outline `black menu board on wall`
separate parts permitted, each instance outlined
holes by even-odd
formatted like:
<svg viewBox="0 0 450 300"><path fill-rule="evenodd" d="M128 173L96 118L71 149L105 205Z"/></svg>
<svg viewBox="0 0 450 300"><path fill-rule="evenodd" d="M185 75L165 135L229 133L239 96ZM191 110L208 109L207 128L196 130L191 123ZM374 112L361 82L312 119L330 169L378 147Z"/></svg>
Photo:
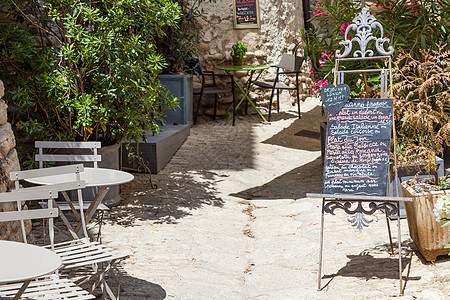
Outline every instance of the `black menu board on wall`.
<svg viewBox="0 0 450 300"><path fill-rule="evenodd" d="M260 24L259 9L258 0L234 0L234 28L259 28Z"/></svg>
<svg viewBox="0 0 450 300"><path fill-rule="evenodd" d="M336 115L328 115L325 163L324 167L323 194L344 194L378 196L386 196L391 135L393 99L350 99Z"/></svg>

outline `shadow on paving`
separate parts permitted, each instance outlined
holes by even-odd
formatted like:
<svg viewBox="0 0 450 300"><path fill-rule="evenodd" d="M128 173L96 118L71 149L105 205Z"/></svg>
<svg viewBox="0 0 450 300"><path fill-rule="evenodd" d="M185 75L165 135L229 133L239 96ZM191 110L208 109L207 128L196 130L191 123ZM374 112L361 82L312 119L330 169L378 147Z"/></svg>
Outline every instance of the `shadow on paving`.
<svg viewBox="0 0 450 300"><path fill-rule="evenodd" d="M254 168L255 152L255 138L253 130L254 126L262 122L262 120L257 114L251 114L237 117L235 126L226 125L223 119L201 123L191 128L191 134L168 164L163 171L170 172L209 170L233 170L237 171ZM274 121L294 118L297 116L287 113L279 113L272 116ZM261 126L272 126L269 124L265 124Z"/></svg>
<svg viewBox="0 0 450 300"><path fill-rule="evenodd" d="M311 151L320 151L320 122L326 121L326 116L322 116L322 108L318 106L310 111L302 114L302 118L294 121L291 125L272 137L264 141L263 143L281 146L289 148Z"/></svg>
<svg viewBox="0 0 450 300"><path fill-rule="evenodd" d="M151 282L134 277L130 276L123 268L120 264L116 264L112 270L116 278L108 278L107 282L110 286L113 292L113 293L117 293L118 286L117 285L119 279L121 285L120 294L120 299L129 299L138 300L142 299L161 300L167 298L167 294L166 290L159 285ZM97 297L98 300L102 297Z"/></svg>
<svg viewBox="0 0 450 300"><path fill-rule="evenodd" d="M219 175L211 172L202 171L197 173L188 173L182 174L176 173L153 176L153 180L157 185L156 189L151 186L148 175L142 174L134 174L135 178L132 183L123 185L122 190L122 199L121 204L110 211L109 216L106 221L119 224L123 226L133 226L136 220L149 220L155 223L165 223L172 224L177 223L177 219L190 215L190 211L197 209L204 205L223 206L223 201L220 197L216 196L216 191L214 185Z"/></svg>
<svg viewBox="0 0 450 300"><path fill-rule="evenodd" d="M152 183L157 185L157 189L153 189L148 174L135 174L135 179L131 182L121 186L121 204L110 211L106 222L116 223L125 226L133 226L137 220L149 220L154 223L177 223L178 219L191 215L191 211L200 208L205 205L223 206L223 200L217 196L216 183L221 180L226 180L226 176L222 179L220 175L209 170L240 170L253 167L254 155L254 137L252 126L262 121L258 115L246 115L238 118L236 126L225 125L223 120L202 122L191 129L191 135L184 143L172 158L166 167L158 174L152 174ZM287 113L274 114L274 120L295 118L295 115Z"/></svg>
<svg viewBox="0 0 450 300"><path fill-rule="evenodd" d="M381 254L390 255L391 251L390 244L388 243L376 246L375 247L364 251L357 255L347 255L347 257L350 261L336 273L322 276L323 279L331 279L337 276L364 278L366 281L374 278L383 279L399 279L398 264L398 246L395 242L393 243L395 255L391 257L374 257ZM408 248L409 241L404 241L402 244L402 274L408 273L408 275L404 276L406 280L420 280L422 277L409 277L409 271L411 263L411 258L412 250ZM326 265L326 259L323 263ZM403 271L408 268L407 272Z"/></svg>
<svg viewBox="0 0 450 300"><path fill-rule="evenodd" d="M239 197L247 200L258 199L297 199L306 197L306 193L321 193L322 189L323 167L321 157L309 163L294 169L284 174L261 186L251 188L232 195L231 196ZM322 116L322 107L316 107L312 110L302 114L302 119L295 120L291 125L272 137L264 141L264 143L286 147L300 150L313 151L320 151L320 121L326 120L326 117ZM274 116L281 115L276 113ZM307 185L308 189L304 189Z"/></svg>
<svg viewBox="0 0 450 300"><path fill-rule="evenodd" d="M323 168L321 159L320 157L315 160L282 175L263 185L245 190L235 194L231 194L231 196L238 197L248 200L257 199L266 199L270 200L277 199L297 199L306 197L306 193L322 193L322 188ZM312 185L315 188L311 188Z"/></svg>

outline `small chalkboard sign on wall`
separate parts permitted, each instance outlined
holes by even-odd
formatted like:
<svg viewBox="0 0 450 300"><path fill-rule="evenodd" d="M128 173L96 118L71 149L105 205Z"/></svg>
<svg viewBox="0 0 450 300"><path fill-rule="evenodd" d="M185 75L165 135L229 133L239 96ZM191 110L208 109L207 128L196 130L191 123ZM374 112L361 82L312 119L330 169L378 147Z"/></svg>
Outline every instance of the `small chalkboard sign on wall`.
<svg viewBox="0 0 450 300"><path fill-rule="evenodd" d="M386 196L391 134L393 99L350 99L339 112L328 116L325 164L324 169L323 194L346 194L376 196Z"/></svg>
<svg viewBox="0 0 450 300"><path fill-rule="evenodd" d="M258 0L233 0L234 5L234 28L240 29L251 28L259 28L260 24L259 7Z"/></svg>

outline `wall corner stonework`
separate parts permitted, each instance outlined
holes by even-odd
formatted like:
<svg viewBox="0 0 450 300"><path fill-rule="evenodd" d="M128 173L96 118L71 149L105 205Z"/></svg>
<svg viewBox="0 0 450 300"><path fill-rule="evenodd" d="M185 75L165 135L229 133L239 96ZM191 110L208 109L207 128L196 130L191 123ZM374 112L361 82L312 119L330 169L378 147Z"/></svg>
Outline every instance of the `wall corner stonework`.
<svg viewBox="0 0 450 300"><path fill-rule="evenodd" d="M5 192L11 189L13 185L9 178L10 172L20 170L20 166L17 152L15 148L16 142L12 129L11 124L7 122L7 105L4 100L0 99L0 192ZM5 240L22 241L21 227L19 222L0 222L0 240ZM17 209L13 203L0 203L0 211L11 211ZM4 86L2 81L0 79L0 98L4 97ZM25 222L25 227L28 234L31 230L31 221ZM25 205L23 209L27 209Z"/></svg>

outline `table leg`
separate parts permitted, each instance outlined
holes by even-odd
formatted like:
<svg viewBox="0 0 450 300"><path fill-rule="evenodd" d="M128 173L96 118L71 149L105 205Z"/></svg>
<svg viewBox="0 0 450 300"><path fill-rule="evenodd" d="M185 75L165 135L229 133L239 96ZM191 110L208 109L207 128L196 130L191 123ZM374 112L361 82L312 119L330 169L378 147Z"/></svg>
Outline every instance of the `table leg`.
<svg viewBox="0 0 450 300"><path fill-rule="evenodd" d="M243 97L236 106L235 110L237 110L244 100L248 101L263 120L264 122L268 122L267 121L260 111L259 111L254 103L253 103L248 95L255 82L258 80L262 73L262 69L258 74L255 80L251 80L252 78L252 74L245 84L244 86L248 86L248 88L246 92L243 87L239 84L235 78L233 76L233 81L236 85L243 96ZM226 124L228 123L232 116L229 116L226 122ZM228 109L227 114L229 110L230 109Z"/></svg>
<svg viewBox="0 0 450 300"><path fill-rule="evenodd" d="M13 300L19 300L21 296L24 292L28 286L30 284L31 280L28 280L24 282L19 290L14 297Z"/></svg>
<svg viewBox="0 0 450 300"><path fill-rule="evenodd" d="M53 203L54 207L57 207L59 212L59 216L69 231L73 239L79 239L79 237L76 233L75 230L63 212L60 208L55 200L53 200ZM80 221L80 219L77 220ZM79 218L79 215L78 216Z"/></svg>
<svg viewBox="0 0 450 300"><path fill-rule="evenodd" d="M254 71L253 69L250 73L250 76L248 82L247 80L248 86L247 84L247 89L250 91L252 79L254 72ZM249 113L248 112L248 100L246 100L245 107L245 114Z"/></svg>
<svg viewBox="0 0 450 300"><path fill-rule="evenodd" d="M85 213L85 223L87 224L92 218L98 207L106 195L110 188L107 186L102 186L97 194L89 206L86 212ZM82 228L82 225L81 223L76 227L75 231L78 235Z"/></svg>

